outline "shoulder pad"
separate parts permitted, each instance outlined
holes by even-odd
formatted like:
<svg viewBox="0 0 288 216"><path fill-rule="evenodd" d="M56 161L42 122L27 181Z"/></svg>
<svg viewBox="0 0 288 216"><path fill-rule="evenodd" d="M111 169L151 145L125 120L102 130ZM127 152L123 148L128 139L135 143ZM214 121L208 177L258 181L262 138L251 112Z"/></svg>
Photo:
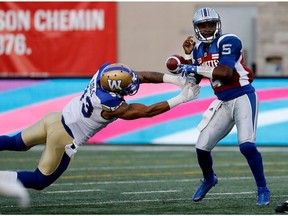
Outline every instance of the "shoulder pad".
<svg viewBox="0 0 288 216"><path fill-rule="evenodd" d="M123 101L118 105L113 107L102 104L101 103L102 107L102 110L110 112L114 112L115 111L121 106L124 101Z"/></svg>
<svg viewBox="0 0 288 216"><path fill-rule="evenodd" d="M96 96L99 98L102 109L106 111L114 111L119 108L124 101L125 101L124 98L117 94L112 92L107 92L103 90L100 88L98 88L96 92Z"/></svg>
<svg viewBox="0 0 288 216"><path fill-rule="evenodd" d="M241 42L240 38L234 34L225 34L221 35L218 39L217 43L217 47L219 47L220 43L226 41L230 41L234 42L233 41L237 42Z"/></svg>

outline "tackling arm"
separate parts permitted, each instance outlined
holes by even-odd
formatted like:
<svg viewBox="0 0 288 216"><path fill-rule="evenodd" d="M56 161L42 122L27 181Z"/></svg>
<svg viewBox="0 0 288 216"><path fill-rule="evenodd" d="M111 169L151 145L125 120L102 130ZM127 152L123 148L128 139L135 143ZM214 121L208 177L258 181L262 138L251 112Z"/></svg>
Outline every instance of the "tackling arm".
<svg viewBox="0 0 288 216"><path fill-rule="evenodd" d="M182 103L184 103L193 100L197 98L200 91L200 87L198 85L191 87L187 84L182 90L179 95L170 99L166 101L159 102L149 106L147 106L143 104L135 103L131 104L127 104L126 102L122 103L120 107L116 110L114 112L104 111L102 113L103 118L107 119L118 118L119 118L127 120L132 120L134 119L152 117L161 114Z"/></svg>
<svg viewBox="0 0 288 216"><path fill-rule="evenodd" d="M140 81L140 83L163 83L163 79L164 73L157 72L145 71L146 72L142 71L140 72L136 72Z"/></svg>
<svg viewBox="0 0 288 216"><path fill-rule="evenodd" d="M133 71L137 74L140 81L140 83L171 83L176 85L180 87L180 88L184 88L186 82L185 81L181 76L177 76L171 75L164 73L148 71L139 71L137 72Z"/></svg>
<svg viewBox="0 0 288 216"><path fill-rule="evenodd" d="M137 103L130 104L124 103L115 111L113 112L108 112L104 111L102 115L105 118L109 117L107 118L115 117L127 120L132 120L140 118L151 117L165 112L169 110L170 108L167 102L163 101L152 105L151 106L147 106L143 104Z"/></svg>

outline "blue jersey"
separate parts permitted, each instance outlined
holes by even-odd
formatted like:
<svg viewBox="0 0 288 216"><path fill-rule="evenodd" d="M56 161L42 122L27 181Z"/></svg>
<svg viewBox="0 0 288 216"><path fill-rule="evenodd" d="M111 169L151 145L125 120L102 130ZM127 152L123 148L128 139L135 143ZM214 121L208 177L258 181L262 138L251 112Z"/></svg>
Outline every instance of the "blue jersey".
<svg viewBox="0 0 288 216"><path fill-rule="evenodd" d="M230 100L245 94L255 92L254 86L250 85L254 78L252 71L247 67L245 66L244 61L242 50L242 44L240 39L236 35L232 34L223 34L214 40L210 46L206 48L206 44L202 42L196 45L193 51L193 64L197 66L199 65L205 66L216 67L219 65L225 65L231 67L233 70L233 74L231 78L227 80L211 79L210 78L210 82L216 96L221 100L225 101Z"/></svg>

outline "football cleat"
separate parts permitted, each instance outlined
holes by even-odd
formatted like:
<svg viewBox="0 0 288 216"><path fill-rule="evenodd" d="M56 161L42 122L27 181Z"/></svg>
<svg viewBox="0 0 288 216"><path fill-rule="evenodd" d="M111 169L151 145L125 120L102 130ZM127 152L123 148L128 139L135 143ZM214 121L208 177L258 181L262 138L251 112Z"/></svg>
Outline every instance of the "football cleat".
<svg viewBox="0 0 288 216"><path fill-rule="evenodd" d="M193 195L192 197L193 201L197 202L198 201L202 200L211 188L217 184L218 183L218 179L217 178L215 174L213 181L211 182L207 182L205 179L200 181L203 183L201 185Z"/></svg>
<svg viewBox="0 0 288 216"><path fill-rule="evenodd" d="M259 205L268 205L270 202L270 192L268 188L266 187L258 187L258 199L256 204Z"/></svg>
<svg viewBox="0 0 288 216"><path fill-rule="evenodd" d="M278 213L288 213L288 200L283 203L277 206L276 205L275 212Z"/></svg>

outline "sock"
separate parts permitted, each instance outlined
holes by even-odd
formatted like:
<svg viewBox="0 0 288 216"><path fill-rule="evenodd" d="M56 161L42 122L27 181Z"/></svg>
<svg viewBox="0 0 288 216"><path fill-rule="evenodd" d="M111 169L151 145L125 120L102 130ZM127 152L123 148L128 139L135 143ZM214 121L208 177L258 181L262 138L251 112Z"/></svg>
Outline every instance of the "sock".
<svg viewBox="0 0 288 216"><path fill-rule="evenodd" d="M17 172L18 176L18 180L27 188L32 188L37 190L41 190L51 184L49 180L49 176L44 176L38 168L34 171L19 171Z"/></svg>
<svg viewBox="0 0 288 216"><path fill-rule="evenodd" d="M264 171L261 153L257 150L255 143L246 142L239 145L241 153L245 156L245 157L247 161L255 179L257 187L266 187L266 181L264 175Z"/></svg>
<svg viewBox="0 0 288 216"><path fill-rule="evenodd" d="M55 171L51 174L49 175L45 175L37 168L34 172L30 171L19 171L17 172L18 176L18 180L27 188L32 188L38 190L42 190L50 185L58 179L64 172L67 169L71 159L65 152L59 165Z"/></svg>
<svg viewBox="0 0 288 216"><path fill-rule="evenodd" d="M19 133L15 135L10 137L11 136L0 136L0 151L5 150L23 151L27 149L27 147L24 142L21 136L21 132L19 132Z"/></svg>
<svg viewBox="0 0 288 216"><path fill-rule="evenodd" d="M214 177L214 171L212 167L213 165L212 157L211 156L211 152L206 151L199 149L196 148L197 157L198 159L198 163L200 167L202 170L203 176L206 181L209 182L213 181Z"/></svg>

